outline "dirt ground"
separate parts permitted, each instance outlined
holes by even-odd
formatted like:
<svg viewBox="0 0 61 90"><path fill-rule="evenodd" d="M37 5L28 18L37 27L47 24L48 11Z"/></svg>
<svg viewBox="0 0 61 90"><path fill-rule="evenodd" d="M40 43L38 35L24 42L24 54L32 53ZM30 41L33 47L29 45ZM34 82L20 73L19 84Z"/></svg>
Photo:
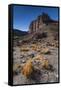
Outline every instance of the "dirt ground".
<svg viewBox="0 0 61 90"><path fill-rule="evenodd" d="M30 44L25 44L19 47L20 46L13 47L13 71L17 72L13 75L13 84L15 85L20 84L18 85L23 84L30 84L43 83L58 82L58 47L52 46L46 46L44 42L44 45L38 42L38 44L35 44L35 45L29 43ZM26 61L30 59L33 60L33 58L37 56L38 55L44 55L42 56L48 60L48 64L51 66L51 70L49 69L50 70L44 69L39 69L41 68L37 69L40 71L38 73L37 70L34 74L34 77L30 78L28 78L21 73L21 67L19 68L17 68L18 65L23 66L26 62ZM47 47L49 49L50 53L47 53L47 54L43 52L42 54L42 52L44 48L46 48ZM38 67L38 63L36 63L37 68ZM23 48L28 48L24 50ZM31 48L32 45L34 46L32 47ZM35 64L32 65L35 66Z"/></svg>

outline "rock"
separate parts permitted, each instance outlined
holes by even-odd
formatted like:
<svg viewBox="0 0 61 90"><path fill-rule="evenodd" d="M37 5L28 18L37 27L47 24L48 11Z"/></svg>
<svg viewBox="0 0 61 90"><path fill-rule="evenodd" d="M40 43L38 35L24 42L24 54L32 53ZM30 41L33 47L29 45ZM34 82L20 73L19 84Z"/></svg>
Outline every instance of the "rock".
<svg viewBox="0 0 61 90"><path fill-rule="evenodd" d="M43 30L44 26L44 24L47 25L50 23L50 25L53 21L49 16L48 14L44 13L41 14L43 15L39 15L36 20L33 20L30 24L29 29L29 33L33 33L39 31L39 30ZM54 22L55 22L55 21L54 20Z"/></svg>
<svg viewBox="0 0 61 90"><path fill-rule="evenodd" d="M27 61L24 59L22 59L21 63L25 63Z"/></svg>
<svg viewBox="0 0 61 90"><path fill-rule="evenodd" d="M39 33L41 32L37 33L36 38L36 39L40 40L38 39L46 38L47 37L47 33L45 32Z"/></svg>
<svg viewBox="0 0 61 90"><path fill-rule="evenodd" d="M23 58L24 56L25 55L21 55L20 58Z"/></svg>
<svg viewBox="0 0 61 90"><path fill-rule="evenodd" d="M48 77L48 82L56 82L56 80L57 80L55 75L54 72L49 72Z"/></svg>
<svg viewBox="0 0 61 90"><path fill-rule="evenodd" d="M48 74L43 74L41 77L40 83L47 83L48 81Z"/></svg>
<svg viewBox="0 0 61 90"><path fill-rule="evenodd" d="M50 64L49 63L47 70L54 71L54 69L52 65Z"/></svg>
<svg viewBox="0 0 61 90"><path fill-rule="evenodd" d="M19 75L20 71L19 69L15 69L17 70L13 71L13 75Z"/></svg>
<svg viewBox="0 0 61 90"><path fill-rule="evenodd" d="M32 73L30 78L36 82L36 83L40 83L40 79L41 73L39 69L37 68L38 69L34 68L33 73Z"/></svg>
<svg viewBox="0 0 61 90"><path fill-rule="evenodd" d="M32 59L35 55L33 53L29 55Z"/></svg>

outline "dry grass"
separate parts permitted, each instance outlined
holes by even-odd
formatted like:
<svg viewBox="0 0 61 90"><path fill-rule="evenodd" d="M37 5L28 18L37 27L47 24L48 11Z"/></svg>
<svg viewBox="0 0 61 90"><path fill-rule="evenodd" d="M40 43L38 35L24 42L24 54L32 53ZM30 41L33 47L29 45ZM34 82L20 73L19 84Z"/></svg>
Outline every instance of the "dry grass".
<svg viewBox="0 0 61 90"><path fill-rule="evenodd" d="M23 67L22 71L21 71L23 75L27 77L27 78L30 77L31 73L33 72L33 68L31 60L28 60Z"/></svg>
<svg viewBox="0 0 61 90"><path fill-rule="evenodd" d="M44 68L44 69L48 69L48 66L49 66L48 60L44 59L44 57L41 55L36 56L35 58L33 58L33 60L31 61L31 60L29 60L24 64L24 66L23 66L22 71L21 71L22 73L26 78L29 78L32 74L34 72L35 69L41 68L40 69ZM38 62L40 62L40 65L38 67L37 66L33 66L33 63L32 62L33 62L33 60L37 60ZM39 61L38 60L39 60Z"/></svg>
<svg viewBox="0 0 61 90"><path fill-rule="evenodd" d="M29 51L29 48L27 47L23 47L19 50L24 51L26 51L24 52Z"/></svg>
<svg viewBox="0 0 61 90"><path fill-rule="evenodd" d="M38 55L34 57L33 60L44 60L44 59L43 55Z"/></svg>
<svg viewBox="0 0 61 90"><path fill-rule="evenodd" d="M42 55L37 55L37 56L33 58L33 60L38 61L40 63L40 67L46 69L48 68L49 64L48 60Z"/></svg>
<svg viewBox="0 0 61 90"><path fill-rule="evenodd" d="M36 44L31 44L31 47L36 47Z"/></svg>
<svg viewBox="0 0 61 90"><path fill-rule="evenodd" d="M43 68L48 69L49 64L48 60L44 60L43 64Z"/></svg>
<svg viewBox="0 0 61 90"><path fill-rule="evenodd" d="M37 45L36 44L32 44L31 47L32 50L36 51L37 49Z"/></svg>
<svg viewBox="0 0 61 90"><path fill-rule="evenodd" d="M50 54L50 52L49 48L43 48L41 52L43 54Z"/></svg>

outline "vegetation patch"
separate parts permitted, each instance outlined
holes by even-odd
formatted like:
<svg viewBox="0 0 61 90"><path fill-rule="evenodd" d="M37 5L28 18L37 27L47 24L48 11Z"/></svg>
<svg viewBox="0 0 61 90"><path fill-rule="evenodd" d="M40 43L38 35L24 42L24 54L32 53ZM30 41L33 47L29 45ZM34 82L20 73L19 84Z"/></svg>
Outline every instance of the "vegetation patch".
<svg viewBox="0 0 61 90"><path fill-rule="evenodd" d="M29 78L33 71L33 66L31 60L28 60L24 65L22 71L21 71L23 75L27 77L28 78Z"/></svg>
<svg viewBox="0 0 61 90"><path fill-rule="evenodd" d="M43 48L41 52L43 54L50 54L51 53L49 49L50 48Z"/></svg>
<svg viewBox="0 0 61 90"><path fill-rule="evenodd" d="M26 51L24 52L29 51L29 48L28 47L24 47L19 50L24 51Z"/></svg>

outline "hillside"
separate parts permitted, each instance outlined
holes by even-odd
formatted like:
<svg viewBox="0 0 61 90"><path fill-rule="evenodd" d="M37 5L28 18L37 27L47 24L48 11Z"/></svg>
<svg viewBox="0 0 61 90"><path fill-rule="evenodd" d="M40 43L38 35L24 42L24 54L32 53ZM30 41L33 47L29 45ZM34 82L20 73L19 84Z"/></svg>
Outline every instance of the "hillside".
<svg viewBox="0 0 61 90"><path fill-rule="evenodd" d="M21 84L28 84L43 83L49 83L58 82L59 77L58 72L59 72L58 69L58 53L59 45L58 41L59 43L58 37L59 29L58 25L59 25L58 21L55 21L50 18L47 14L42 14L42 16L37 16L39 17L35 20L31 22L30 21L29 31L27 32L20 31L14 30L14 35L18 37L19 35L19 39L16 40L16 37L14 41L13 52L13 78L14 76L13 81L14 85Z"/></svg>
<svg viewBox="0 0 61 90"><path fill-rule="evenodd" d="M14 36L23 36L29 34L25 31L22 31L17 29L13 29L13 32Z"/></svg>

